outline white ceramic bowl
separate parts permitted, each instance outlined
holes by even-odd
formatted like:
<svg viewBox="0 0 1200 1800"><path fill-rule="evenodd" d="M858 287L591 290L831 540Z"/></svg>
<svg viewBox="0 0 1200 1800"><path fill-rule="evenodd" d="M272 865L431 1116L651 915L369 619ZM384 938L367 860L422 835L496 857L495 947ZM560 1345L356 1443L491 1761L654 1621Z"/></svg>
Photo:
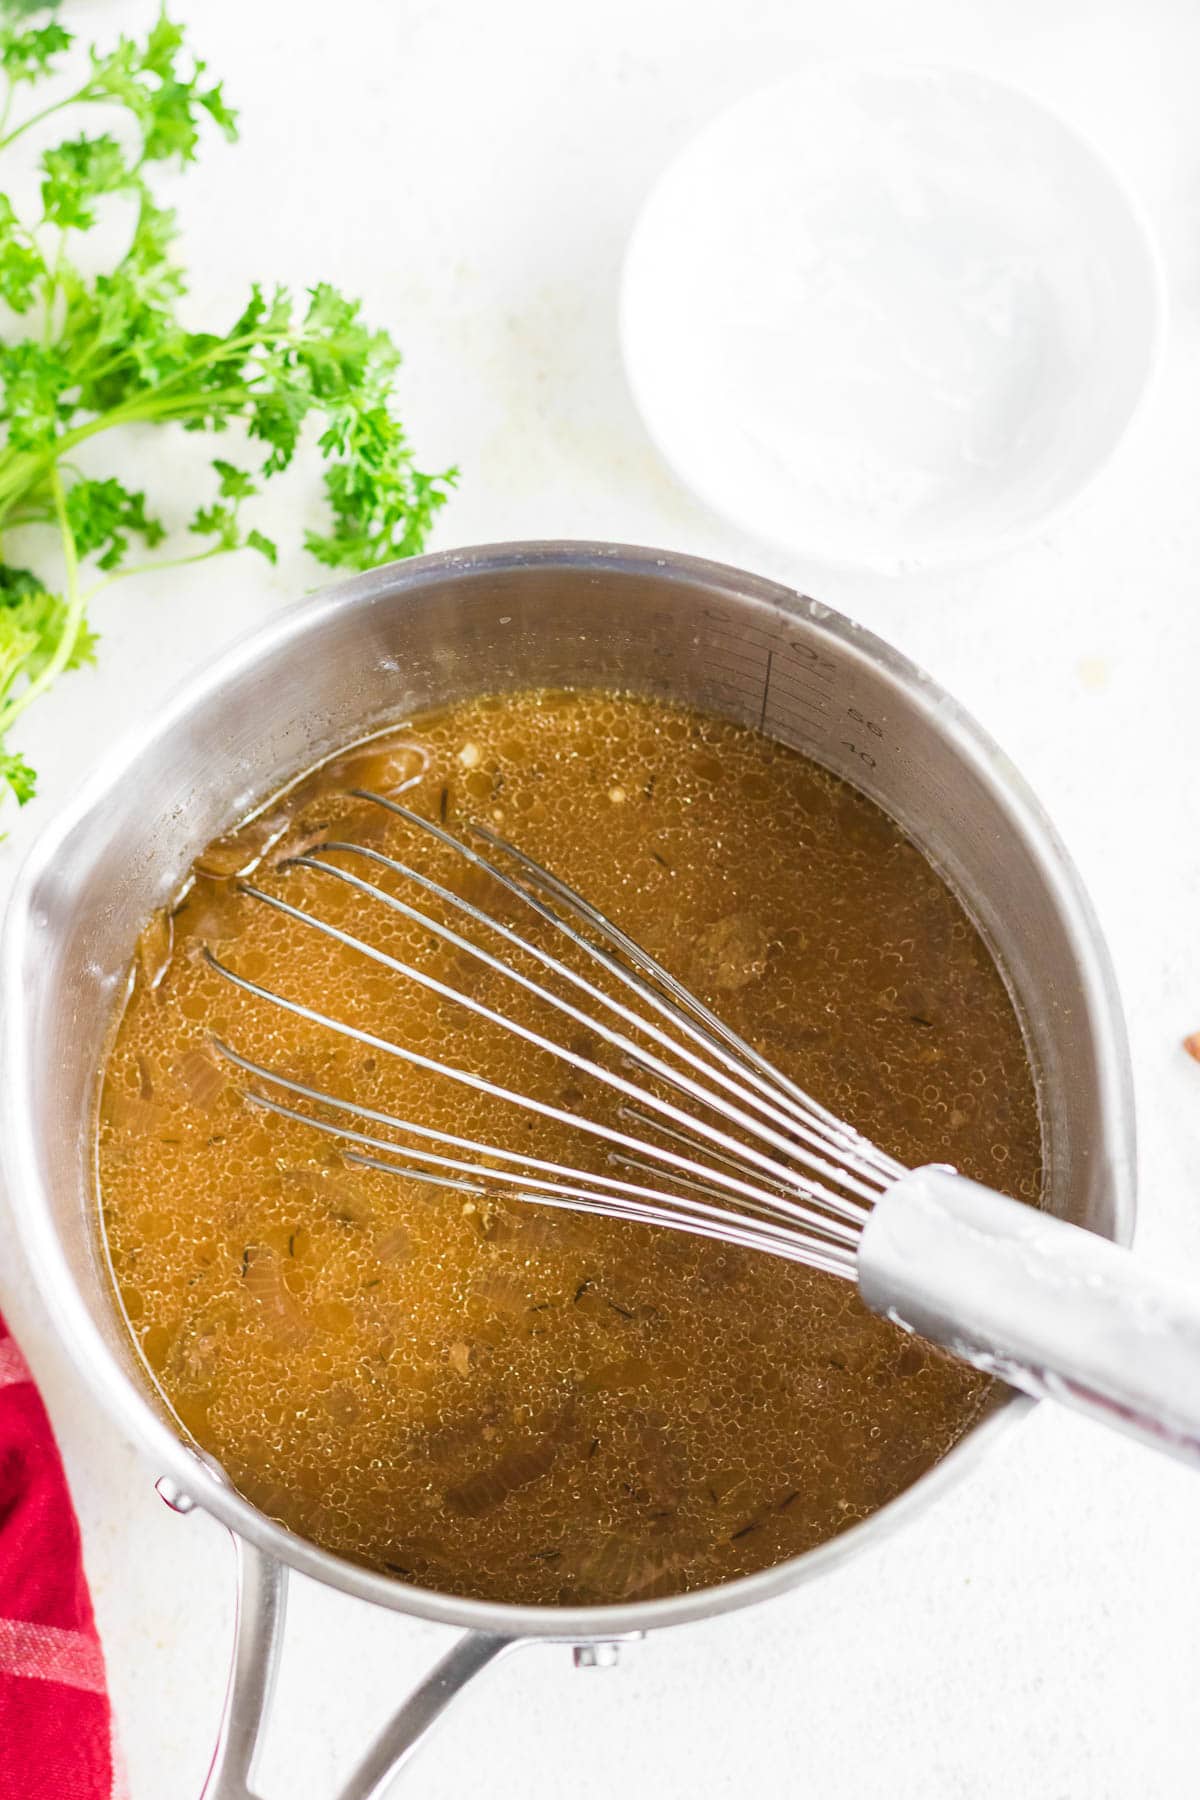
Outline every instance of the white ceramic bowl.
<svg viewBox="0 0 1200 1800"><path fill-rule="evenodd" d="M942 67L819 65L739 102L700 133L661 177L645 204L628 247L620 308L627 377L648 430L674 471L706 502L752 533L829 564L896 572L989 555L1033 531L1081 490L1108 458L1131 420L1156 365L1164 324L1163 287L1154 245L1138 209L1100 153L1038 101L980 74Z"/></svg>

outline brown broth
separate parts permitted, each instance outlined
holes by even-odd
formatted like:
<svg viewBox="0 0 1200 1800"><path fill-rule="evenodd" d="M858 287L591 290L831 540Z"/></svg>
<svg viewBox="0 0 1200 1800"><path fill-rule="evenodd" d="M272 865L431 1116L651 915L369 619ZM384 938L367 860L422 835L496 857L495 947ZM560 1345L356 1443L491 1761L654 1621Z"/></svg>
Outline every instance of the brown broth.
<svg viewBox="0 0 1200 1800"><path fill-rule="evenodd" d="M846 784L757 733L661 704L606 695L534 692L459 704L334 761L205 854L175 916L149 922L105 1073L99 1124L99 1188L115 1279L138 1346L170 1408L255 1505L328 1549L445 1591L511 1602L601 1604L697 1588L773 1565L862 1520L941 1458L979 1414L990 1384L865 1312L849 1283L765 1256L673 1233L489 1199L347 1164L336 1140L246 1105L210 1034L289 1075L440 1128L603 1170L603 1150L557 1122L528 1115L265 1005L226 984L199 955L207 943L241 973L386 1037L593 1117L616 1120L617 1098L599 1084L238 892L235 877L261 856L253 880L603 1061L609 1052L429 933L321 873L275 867L280 857L332 832L407 859L526 930L530 915L421 834L347 788L397 789L426 818L487 820L586 894L785 1071L907 1163L941 1160L1034 1202L1040 1189L1040 1138L1034 1087L1018 1020L989 952L942 880L882 812ZM428 906L392 876L374 877L394 892Z"/></svg>

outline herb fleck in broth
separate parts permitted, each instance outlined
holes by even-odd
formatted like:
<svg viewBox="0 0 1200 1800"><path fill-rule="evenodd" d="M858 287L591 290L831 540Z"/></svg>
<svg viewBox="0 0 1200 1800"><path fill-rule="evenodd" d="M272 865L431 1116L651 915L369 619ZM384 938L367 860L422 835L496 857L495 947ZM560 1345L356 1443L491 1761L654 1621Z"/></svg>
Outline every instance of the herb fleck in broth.
<svg viewBox="0 0 1200 1800"><path fill-rule="evenodd" d="M881 812L842 782L758 734L654 702L576 693L529 693L453 706L327 767L241 833L210 847L169 932L151 922L105 1076L99 1133L101 1199L116 1278L142 1354L181 1421L259 1507L328 1548L442 1590L517 1603L610 1603L705 1586L782 1561L870 1514L944 1454L978 1414L989 1385L866 1313L849 1284L765 1256L652 1229L498 1202L345 1164L334 1140L246 1105L208 1046L212 1032L282 1072L435 1127L601 1168L603 1153L556 1123L510 1109L257 1002L220 979L198 955L207 943L240 972L397 1041L594 1117L616 1118L609 1091L236 891L236 876L260 857L254 881L545 1030L546 1015L461 953L327 876L274 864L332 831L407 859L527 929L531 916L409 826L345 790L414 782L405 801L432 819L485 818L584 892L787 1072L909 1164L941 1158L1032 1201L1039 1191L1040 1143L1033 1083L1015 1014L988 952L945 885Z"/></svg>

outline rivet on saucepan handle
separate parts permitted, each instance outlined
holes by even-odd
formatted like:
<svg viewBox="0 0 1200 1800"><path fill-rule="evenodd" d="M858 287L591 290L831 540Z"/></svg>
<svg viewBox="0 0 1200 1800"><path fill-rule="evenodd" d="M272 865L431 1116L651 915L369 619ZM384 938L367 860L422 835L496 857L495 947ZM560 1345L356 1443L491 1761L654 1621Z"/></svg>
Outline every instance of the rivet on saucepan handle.
<svg viewBox="0 0 1200 1800"><path fill-rule="evenodd" d="M194 1510L196 1503L171 1477L161 1476L155 1483L155 1490L164 1503L179 1515L184 1516Z"/></svg>
<svg viewBox="0 0 1200 1800"><path fill-rule="evenodd" d="M575 1667L581 1669L603 1669L616 1667L620 1662L621 1646L618 1641L598 1641L575 1645L573 1649L573 1662Z"/></svg>

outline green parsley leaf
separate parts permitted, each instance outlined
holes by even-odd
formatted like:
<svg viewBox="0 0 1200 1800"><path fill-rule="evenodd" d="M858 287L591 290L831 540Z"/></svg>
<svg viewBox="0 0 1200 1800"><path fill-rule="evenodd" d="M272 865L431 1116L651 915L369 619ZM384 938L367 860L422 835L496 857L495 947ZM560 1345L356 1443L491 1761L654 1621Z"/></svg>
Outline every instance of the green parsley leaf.
<svg viewBox="0 0 1200 1800"><path fill-rule="evenodd" d="M263 556L273 565L277 562L278 553L275 543L260 531L253 528L246 533L245 542L246 547L254 549Z"/></svg>
<svg viewBox="0 0 1200 1800"><path fill-rule="evenodd" d="M66 497L66 513L78 557L96 554L98 567L104 570L114 569L125 559L130 533L140 536L147 548L156 548L166 536L166 529L159 520L147 514L145 493L130 491L116 477L96 480L79 479L68 491Z"/></svg>
<svg viewBox="0 0 1200 1800"><path fill-rule="evenodd" d="M44 25L19 29L9 25L0 30L0 68L12 83L31 82L53 72L57 60L71 45L73 36L60 25L52 22ZM27 17L40 7L32 4L21 9Z"/></svg>
<svg viewBox="0 0 1200 1800"><path fill-rule="evenodd" d="M216 547L225 550L240 548L241 538L238 527L236 509L219 503L215 503L206 507L198 508L188 526L188 531L200 536L213 536L216 540Z"/></svg>
<svg viewBox="0 0 1200 1800"><path fill-rule="evenodd" d="M36 774L19 752L0 752L0 781L7 785L19 805L23 805L33 798L36 792Z"/></svg>
<svg viewBox="0 0 1200 1800"><path fill-rule="evenodd" d="M33 304L39 285L47 275L45 261L33 235L22 226L11 203L6 196L0 194L0 298L16 313L26 313Z"/></svg>
<svg viewBox="0 0 1200 1800"><path fill-rule="evenodd" d="M41 186L44 222L65 229L88 230L97 220L93 202L101 196L126 190L136 185L136 179L117 140L107 134L97 137L81 136L46 151L41 159L45 177Z"/></svg>
<svg viewBox="0 0 1200 1800"><path fill-rule="evenodd" d="M243 499L256 495L259 491L257 485L249 474L224 459L214 459L212 465L220 478L219 494L225 498Z"/></svg>
<svg viewBox="0 0 1200 1800"><path fill-rule="evenodd" d="M90 597L121 576L249 548L275 563L276 544L240 514L314 440L324 460L328 523L308 530L304 542L319 563L355 570L420 550L456 476L417 470L393 401L400 355L389 336L366 325L357 301L320 282L298 304L286 289L255 283L232 321L196 331L179 316L188 278L175 253L176 217L157 197L151 180L159 164L191 164L207 131L237 140L237 117L165 9L143 38L122 36L110 50L91 49L77 90L9 124L14 96L58 70L73 38L48 5L32 0L0 0L0 77L8 83L0 150L9 153L32 125L60 112L119 107L131 131L75 131L40 155L40 210L25 218L12 198L0 192L0 298L19 324L0 338L0 534L20 525L57 534L44 551L55 578L0 562L0 781L22 804L34 794L34 773L7 739L20 717L65 672L94 660L96 640L86 617ZM186 531L203 545L181 555L134 565L130 547L153 553L168 534L147 496L112 473L86 474L77 461L81 447L126 429L171 425L206 433L236 432L250 456L212 458L218 494L195 509ZM73 249L110 206L129 210L129 247L98 272Z"/></svg>

